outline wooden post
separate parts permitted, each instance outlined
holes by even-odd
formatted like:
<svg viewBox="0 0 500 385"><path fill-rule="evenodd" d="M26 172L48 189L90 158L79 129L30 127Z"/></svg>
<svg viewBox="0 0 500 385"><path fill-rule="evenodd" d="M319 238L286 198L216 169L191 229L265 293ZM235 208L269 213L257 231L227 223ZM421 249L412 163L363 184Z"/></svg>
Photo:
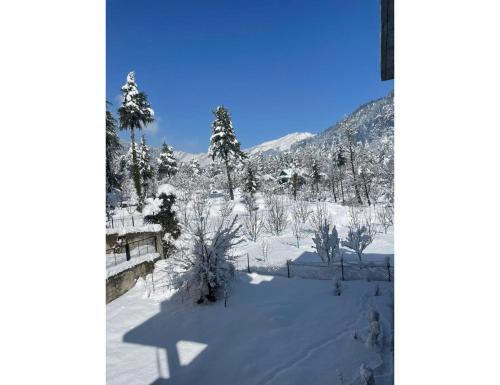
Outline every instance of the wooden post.
<svg viewBox="0 0 500 385"><path fill-rule="evenodd" d="M133 214L131 217L132 219L132 226L135 227Z"/></svg>
<svg viewBox="0 0 500 385"><path fill-rule="evenodd" d="M128 243L126 244L125 245L126 260L129 261L131 259L130 252L130 248Z"/></svg>
<svg viewBox="0 0 500 385"><path fill-rule="evenodd" d="M344 281L344 263L343 265L344 259L342 254L340 259L341 263L341 269L342 281Z"/></svg>
<svg viewBox="0 0 500 385"><path fill-rule="evenodd" d="M287 275L289 279L290 277L290 260L287 260Z"/></svg>
<svg viewBox="0 0 500 385"><path fill-rule="evenodd" d="M249 253L247 253L247 269L248 273L252 272L250 270L249 257Z"/></svg>
<svg viewBox="0 0 500 385"><path fill-rule="evenodd" d="M113 218L111 215L111 222L112 226L110 227L114 228L114 225Z"/></svg>
<svg viewBox="0 0 500 385"><path fill-rule="evenodd" d="M390 264L390 261L388 258L387 263L388 277L389 283L391 280Z"/></svg>

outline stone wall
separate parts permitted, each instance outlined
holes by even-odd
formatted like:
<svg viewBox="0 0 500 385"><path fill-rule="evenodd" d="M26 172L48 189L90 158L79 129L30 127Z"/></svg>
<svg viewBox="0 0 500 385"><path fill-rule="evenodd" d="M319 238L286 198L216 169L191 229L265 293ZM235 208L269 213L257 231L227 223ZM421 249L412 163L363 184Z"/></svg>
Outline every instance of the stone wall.
<svg viewBox="0 0 500 385"><path fill-rule="evenodd" d="M143 278L154 271L154 263L161 258L160 257L153 261L146 261L121 272L106 279L106 303L110 302L122 295L132 288L135 284L138 278L143 277Z"/></svg>

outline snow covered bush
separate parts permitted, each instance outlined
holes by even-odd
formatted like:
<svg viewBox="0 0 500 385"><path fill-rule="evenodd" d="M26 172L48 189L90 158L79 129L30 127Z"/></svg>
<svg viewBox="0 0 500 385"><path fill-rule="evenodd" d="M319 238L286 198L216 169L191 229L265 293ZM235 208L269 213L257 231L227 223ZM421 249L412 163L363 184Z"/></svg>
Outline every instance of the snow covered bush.
<svg viewBox="0 0 500 385"><path fill-rule="evenodd" d="M369 332L366 341L366 345L368 348L372 348L378 345L378 338L380 334L379 312L372 310L368 313L369 327Z"/></svg>
<svg viewBox="0 0 500 385"><path fill-rule="evenodd" d="M346 247L354 251L357 255L360 262L361 260L362 254L366 247L372 243L376 234L376 229L373 223L366 216L364 222L360 217L359 212L356 208L352 207L350 209L350 218L348 228L348 234L345 240L342 241L342 246Z"/></svg>
<svg viewBox="0 0 500 385"><path fill-rule="evenodd" d="M346 383L343 373L339 370L337 368L338 385L346 385Z"/></svg>
<svg viewBox="0 0 500 385"><path fill-rule="evenodd" d="M335 256L339 250L339 245L340 241L336 227L335 225L330 233L330 225L325 219L322 225L319 226L319 229L315 230L315 235L312 239L315 245L314 246L322 260L324 262L329 264L334 261Z"/></svg>
<svg viewBox="0 0 500 385"><path fill-rule="evenodd" d="M361 385L375 385L375 379L374 381L373 371L364 364L361 364L360 369L360 377Z"/></svg>
<svg viewBox="0 0 500 385"><path fill-rule="evenodd" d="M288 215L286 206L283 197L272 195L266 203L267 212L265 224L266 230L275 235L280 235L286 228L288 224Z"/></svg>
<svg viewBox="0 0 500 385"><path fill-rule="evenodd" d="M336 278L333 279L333 283L334 295L336 296L340 296L342 292L343 288L342 287L342 282L340 279Z"/></svg>
<svg viewBox="0 0 500 385"><path fill-rule="evenodd" d="M199 295L198 303L202 303L206 300L213 302L217 300L219 292L223 290L228 293L230 283L234 275L235 268L233 263L237 256L232 255L232 249L242 241L239 235L240 228L237 224L237 215L230 219L215 222L204 216L200 218L195 216L190 232L183 240L191 245L187 252L178 253L175 257L177 264L181 271L177 278L177 287L197 288ZM198 202L198 215L208 213L202 202ZM217 224L211 228L208 223Z"/></svg>

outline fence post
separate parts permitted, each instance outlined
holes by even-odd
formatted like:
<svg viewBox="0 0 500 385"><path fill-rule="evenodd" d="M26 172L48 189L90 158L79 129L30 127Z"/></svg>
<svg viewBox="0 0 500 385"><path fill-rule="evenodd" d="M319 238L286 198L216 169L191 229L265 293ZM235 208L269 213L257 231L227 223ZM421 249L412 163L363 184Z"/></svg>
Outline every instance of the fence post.
<svg viewBox="0 0 500 385"><path fill-rule="evenodd" d="M130 255L130 248L128 243L126 244L125 244L126 260L129 261L131 256Z"/></svg>
<svg viewBox="0 0 500 385"><path fill-rule="evenodd" d="M252 272L250 270L249 257L249 253L247 253L247 269L248 273Z"/></svg>
<svg viewBox="0 0 500 385"><path fill-rule="evenodd" d="M388 259L387 259L387 263L388 277L389 283L391 280L390 264L390 260Z"/></svg>
<svg viewBox="0 0 500 385"><path fill-rule="evenodd" d="M340 259L341 263L341 269L342 281L344 281L344 266L343 262L344 262L343 256L342 254Z"/></svg>
<svg viewBox="0 0 500 385"><path fill-rule="evenodd" d="M132 219L132 226L135 227L133 214L131 217Z"/></svg>
<svg viewBox="0 0 500 385"><path fill-rule="evenodd" d="M157 236L154 236L154 240L155 252L158 252L157 241Z"/></svg>
<svg viewBox="0 0 500 385"><path fill-rule="evenodd" d="M290 260L287 259L287 277L290 278Z"/></svg>
<svg viewBox="0 0 500 385"><path fill-rule="evenodd" d="M110 227L114 228L114 225L113 218L111 215L111 222L112 226Z"/></svg>
<svg viewBox="0 0 500 385"><path fill-rule="evenodd" d="M114 257L115 267L117 264L116 259L116 255L114 251L113 252Z"/></svg>

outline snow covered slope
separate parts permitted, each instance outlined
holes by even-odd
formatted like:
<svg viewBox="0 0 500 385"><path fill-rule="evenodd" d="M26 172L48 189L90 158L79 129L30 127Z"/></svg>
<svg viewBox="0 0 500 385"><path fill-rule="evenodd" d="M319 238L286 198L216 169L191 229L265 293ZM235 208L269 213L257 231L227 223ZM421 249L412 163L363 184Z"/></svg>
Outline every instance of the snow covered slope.
<svg viewBox="0 0 500 385"><path fill-rule="evenodd" d="M338 134L339 127L344 123L357 128L358 134L357 141L370 141L394 129L394 93L392 90L389 94L381 98L365 103L341 120L314 137L305 139L292 145L292 151L297 148L302 147L309 146L313 147L330 146Z"/></svg>
<svg viewBox="0 0 500 385"><path fill-rule="evenodd" d="M286 151L290 149L292 145L303 140L311 138L316 135L306 132L301 133L295 132L274 140L268 141L245 150L249 155L258 155L256 154L269 155L278 152Z"/></svg>
<svg viewBox="0 0 500 385"><path fill-rule="evenodd" d="M259 154L266 156L289 150L293 145L307 139L313 138L316 135L306 132L301 133L295 132L274 140L264 142L258 145L242 150L251 156ZM211 161L211 159L207 153L202 153L194 154L181 151L174 151L174 154L179 161L184 162L189 162L196 159L202 167L208 165Z"/></svg>

